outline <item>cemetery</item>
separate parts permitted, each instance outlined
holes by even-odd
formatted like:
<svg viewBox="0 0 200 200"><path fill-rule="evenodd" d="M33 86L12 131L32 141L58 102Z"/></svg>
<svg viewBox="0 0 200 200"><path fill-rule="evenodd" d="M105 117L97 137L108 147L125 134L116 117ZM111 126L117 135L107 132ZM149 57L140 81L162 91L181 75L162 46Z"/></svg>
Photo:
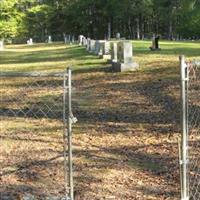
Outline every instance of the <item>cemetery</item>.
<svg viewBox="0 0 200 200"><path fill-rule="evenodd" d="M139 6L135 0L129 5L125 2L115 2L111 0L104 9L103 3L76 1L67 2L61 1L10 1L6 0L0 4L0 83L0 196L0 200L155 200L200 200L200 181L199 177L200 161L200 137L199 133L200 93L200 42L199 37L200 33L196 23L200 19L196 15L200 5L194 0L193 4L181 0L179 5L157 1L142 2ZM162 14L164 8L172 9L172 4L174 9L172 14L179 13L184 22L174 20L172 24L168 23ZM195 22L186 22L189 16L185 17L185 9L191 8L190 15ZM151 12L157 12L154 8L160 9L156 19L151 18ZM137 10L142 17L145 9L146 20L137 18ZM16 28L14 22L15 16L14 12L19 14ZM12 19L4 18L9 12ZM191 28L185 31L185 25Z"/></svg>

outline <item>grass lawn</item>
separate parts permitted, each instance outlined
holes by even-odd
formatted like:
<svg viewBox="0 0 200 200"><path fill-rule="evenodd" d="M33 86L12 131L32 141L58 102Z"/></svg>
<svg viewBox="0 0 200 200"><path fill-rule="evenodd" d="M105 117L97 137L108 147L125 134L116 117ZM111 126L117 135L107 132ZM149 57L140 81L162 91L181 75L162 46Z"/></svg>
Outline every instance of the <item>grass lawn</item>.
<svg viewBox="0 0 200 200"><path fill-rule="evenodd" d="M32 71L53 72L61 72L71 65L73 70L73 85L74 89L73 102L74 115L79 119L78 123L74 127L73 143L74 147L75 188L77 196L82 200L114 199L119 200L162 200L166 199L171 200L180 200L178 154L177 139L180 134L180 106L179 65L178 56L183 53L189 59L200 59L200 43L190 42L174 42L162 41L160 45L163 50L156 52L148 51L151 41L133 41L134 49L134 59L141 65L140 70L135 72L113 73L109 64L95 56L87 53L85 49L76 45L68 46L60 43L46 44L37 44L32 46L22 45L15 45L7 46L5 51L0 51L0 72L28 72ZM22 199L23 194L32 194L42 200L51 195L62 196L64 191L63 180L62 114L62 78L1 78L0 84L1 98L1 120L0 147L1 163L0 192L2 196L12 199ZM24 115L31 109L35 114L29 112L25 118ZM43 113L48 113L46 117Z"/></svg>

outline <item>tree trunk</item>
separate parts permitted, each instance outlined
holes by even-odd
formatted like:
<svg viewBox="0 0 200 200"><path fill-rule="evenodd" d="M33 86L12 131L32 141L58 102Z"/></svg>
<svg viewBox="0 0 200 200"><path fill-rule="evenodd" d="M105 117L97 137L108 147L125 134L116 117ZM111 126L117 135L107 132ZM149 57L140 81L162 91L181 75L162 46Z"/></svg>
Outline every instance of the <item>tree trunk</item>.
<svg viewBox="0 0 200 200"><path fill-rule="evenodd" d="M168 39L173 40L173 29L172 20L170 20L169 23L169 32Z"/></svg>
<svg viewBox="0 0 200 200"><path fill-rule="evenodd" d="M140 22L139 18L137 18L136 22L137 36L138 41L140 38Z"/></svg>
<svg viewBox="0 0 200 200"><path fill-rule="evenodd" d="M108 26L108 40L112 39L111 38L111 23L109 19Z"/></svg>

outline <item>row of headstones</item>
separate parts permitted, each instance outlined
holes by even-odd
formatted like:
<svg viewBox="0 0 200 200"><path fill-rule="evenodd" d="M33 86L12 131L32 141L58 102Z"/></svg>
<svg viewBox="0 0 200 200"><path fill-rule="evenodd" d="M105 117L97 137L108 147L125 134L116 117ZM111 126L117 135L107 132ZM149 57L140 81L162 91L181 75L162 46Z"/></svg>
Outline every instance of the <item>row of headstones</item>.
<svg viewBox="0 0 200 200"><path fill-rule="evenodd" d="M132 71L133 71L139 68L139 64L134 61L133 52L133 48L132 41L125 40L123 41L116 41L98 40L93 40L89 38L83 37L85 36L81 35L79 37L79 45L85 46L88 52L92 53L99 56L99 57L107 60L111 62L113 70L117 72Z"/></svg>
<svg viewBox="0 0 200 200"><path fill-rule="evenodd" d="M65 34L63 35L64 41L65 44L70 43L75 43L75 36L73 35L67 35ZM49 35L47 41L47 43L51 44L53 41L52 42L52 37L53 36ZM33 40L31 37L28 41L27 39L27 44L29 45L33 45Z"/></svg>

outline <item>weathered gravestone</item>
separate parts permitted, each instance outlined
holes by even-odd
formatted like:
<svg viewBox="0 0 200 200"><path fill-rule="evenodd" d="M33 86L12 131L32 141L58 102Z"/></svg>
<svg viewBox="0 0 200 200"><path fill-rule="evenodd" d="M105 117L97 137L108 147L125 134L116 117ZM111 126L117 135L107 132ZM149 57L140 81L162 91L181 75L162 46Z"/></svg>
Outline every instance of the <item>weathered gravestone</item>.
<svg viewBox="0 0 200 200"><path fill-rule="evenodd" d="M95 53L97 56L100 50L100 44L99 40L96 40L95 43Z"/></svg>
<svg viewBox="0 0 200 200"><path fill-rule="evenodd" d="M73 34L71 38L71 43L74 44L75 42L75 36Z"/></svg>
<svg viewBox="0 0 200 200"><path fill-rule="evenodd" d="M33 39L31 37L27 42L28 45L33 45Z"/></svg>
<svg viewBox="0 0 200 200"><path fill-rule="evenodd" d="M138 63L134 62L133 59L133 49L132 42L130 41L122 41L117 44L117 50L118 60L117 62L113 62L112 64L114 71L119 72L129 71L133 71L139 68L139 67Z"/></svg>
<svg viewBox="0 0 200 200"><path fill-rule="evenodd" d="M95 42L97 41L93 40L90 40L90 53L95 53Z"/></svg>
<svg viewBox="0 0 200 200"><path fill-rule="evenodd" d="M95 54L99 56L102 56L103 54L103 43L106 41L104 40L96 40L95 45Z"/></svg>
<svg viewBox="0 0 200 200"><path fill-rule="evenodd" d="M118 60L117 51L117 42L113 42L112 44L111 42L111 60L112 64L114 62L115 64Z"/></svg>
<svg viewBox="0 0 200 200"><path fill-rule="evenodd" d="M161 50L159 47L159 42L160 36L159 35L155 36L157 35L153 35L152 42L152 46L148 47L151 48L149 49L153 51L157 50Z"/></svg>
<svg viewBox="0 0 200 200"><path fill-rule="evenodd" d="M33 45L33 39L31 38L28 40L30 41L30 45Z"/></svg>
<svg viewBox="0 0 200 200"><path fill-rule="evenodd" d="M91 39L89 38L87 38L87 46L86 47L87 51L90 51L90 45Z"/></svg>
<svg viewBox="0 0 200 200"><path fill-rule="evenodd" d="M67 45L68 39L68 38L66 34L64 32L63 36L65 45L66 43Z"/></svg>
<svg viewBox="0 0 200 200"><path fill-rule="evenodd" d="M3 51L4 49L4 41L2 40L0 40L0 51Z"/></svg>
<svg viewBox="0 0 200 200"><path fill-rule="evenodd" d="M52 43L52 38L50 34L48 37L48 43Z"/></svg>
<svg viewBox="0 0 200 200"><path fill-rule="evenodd" d="M83 40L83 46L87 46L87 43L88 41L86 37L84 37Z"/></svg>
<svg viewBox="0 0 200 200"><path fill-rule="evenodd" d="M84 36L83 35L79 35L79 45L83 45Z"/></svg>
<svg viewBox="0 0 200 200"><path fill-rule="evenodd" d="M120 37L120 33L117 33L116 35L116 39L119 40L121 36Z"/></svg>
<svg viewBox="0 0 200 200"><path fill-rule="evenodd" d="M100 55L101 58L109 60L111 59L110 50L110 42L106 41L104 41L103 44L103 52L101 57Z"/></svg>

